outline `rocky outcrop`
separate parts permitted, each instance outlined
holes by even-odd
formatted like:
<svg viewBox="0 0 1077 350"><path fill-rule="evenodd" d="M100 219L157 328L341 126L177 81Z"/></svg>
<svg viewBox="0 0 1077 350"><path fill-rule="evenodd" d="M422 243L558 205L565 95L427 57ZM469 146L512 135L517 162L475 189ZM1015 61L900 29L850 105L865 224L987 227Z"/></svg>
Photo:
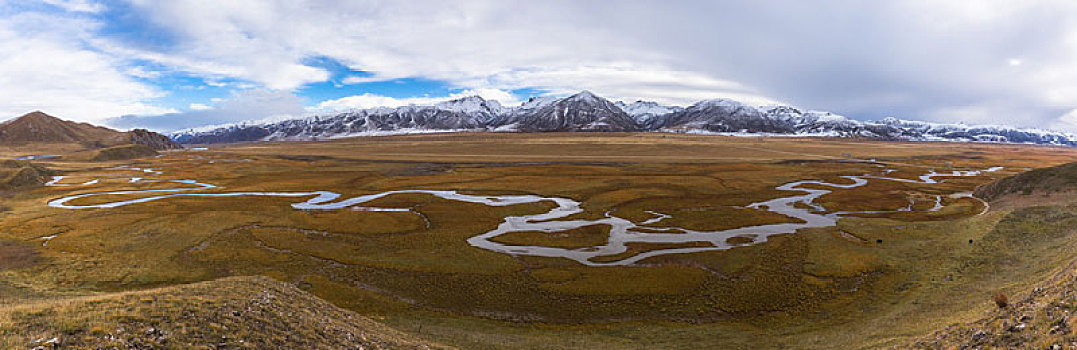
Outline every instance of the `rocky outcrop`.
<svg viewBox="0 0 1077 350"><path fill-rule="evenodd" d="M180 145L168 137L161 134L143 129L135 129L128 132L127 131L129 143L148 146L150 148L156 150L166 150L183 148Z"/></svg>
<svg viewBox="0 0 1077 350"><path fill-rule="evenodd" d="M48 181L48 176L54 175L55 172L43 166L32 163L28 161L14 160L3 160L0 164L0 190L16 190L39 187Z"/></svg>

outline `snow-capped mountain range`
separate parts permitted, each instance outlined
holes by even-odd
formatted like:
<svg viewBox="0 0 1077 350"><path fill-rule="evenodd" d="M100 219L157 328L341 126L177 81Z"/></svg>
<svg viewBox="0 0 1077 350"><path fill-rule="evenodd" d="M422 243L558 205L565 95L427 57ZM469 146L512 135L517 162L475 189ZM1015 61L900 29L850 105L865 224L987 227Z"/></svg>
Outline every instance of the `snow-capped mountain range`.
<svg viewBox="0 0 1077 350"><path fill-rule="evenodd" d="M752 107L729 99L704 100L685 108L644 101L629 103L613 102L586 91L567 97L535 97L516 107L505 107L494 101L472 96L427 106L382 107L266 123L232 125L209 130L190 130L173 133L171 137L179 143L196 144L282 140L303 140L392 134L467 131L526 132L671 132L703 134L850 137L898 140L999 142L1077 146L1077 135L1052 131L1001 126L985 126L934 123L887 118L877 121L858 121L827 112L803 110L787 106Z"/></svg>

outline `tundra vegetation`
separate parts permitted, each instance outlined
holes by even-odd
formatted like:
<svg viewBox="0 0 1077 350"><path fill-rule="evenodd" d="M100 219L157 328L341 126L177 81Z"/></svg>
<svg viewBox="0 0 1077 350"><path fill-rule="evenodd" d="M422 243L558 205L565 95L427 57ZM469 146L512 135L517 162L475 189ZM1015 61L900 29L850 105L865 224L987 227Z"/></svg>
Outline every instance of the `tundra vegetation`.
<svg viewBox="0 0 1077 350"><path fill-rule="evenodd" d="M316 307L345 309L332 314L362 318L387 333L377 341L465 348L648 348L753 347L847 348L901 346L949 324L973 320L997 308L993 294L1022 295L1070 261L1076 249L1068 211L985 204L974 198L951 196L1017 173L1074 161L1077 151L1069 148L990 144L896 142L797 138L745 138L642 133L608 134L518 134L460 133L359 138L325 141L221 145L205 151L165 151L158 157L118 160L71 157L34 161L34 171L65 175L62 185L101 179L92 186L44 186L8 191L0 202L11 209L0 214L0 334L17 347L56 336L78 344L95 344L123 323L163 330L176 342L204 345L227 331L197 333L187 324L161 315L188 307L183 292L210 305L241 305L221 293L203 293L216 283L233 288L242 280L265 289L294 288L301 301L312 295L327 302ZM561 196L581 202L584 210L572 218L599 219L610 213L640 223L663 213L671 217L648 225L655 230L676 226L700 231L799 221L773 212L747 208L748 204L791 194L775 187L805 178L847 183L842 177L894 170L886 176L914 179L930 171L974 170L998 166L1005 169L970 177L939 178L938 184L874 181L860 188L836 189L814 201L826 211L888 211L908 206L914 210L849 216L830 227L808 229L753 244L750 236L731 238L738 246L727 250L653 256L630 266L589 267L568 259L504 254L469 246L467 238L495 229L507 216L544 213L554 206L547 202L495 206L447 200L424 194L395 194L363 204L374 208L406 208L412 211L296 210L288 205L305 199L273 197L180 197L112 208L67 210L46 206L47 201L72 194L117 190L170 188L176 184L129 181L131 177L196 180L220 186L203 192L277 191L282 192L332 191L349 197L392 190L453 190L468 194ZM562 232L519 232L496 237L500 244L579 248L604 244L610 226L595 225ZM220 343L250 342L279 326L239 326L230 318L217 324L242 330ZM614 261L650 251L707 243L632 243L624 254L599 258ZM87 205L150 195L87 196L69 204ZM75 312L83 305L101 305L101 318ZM131 168L161 170L158 176Z"/></svg>

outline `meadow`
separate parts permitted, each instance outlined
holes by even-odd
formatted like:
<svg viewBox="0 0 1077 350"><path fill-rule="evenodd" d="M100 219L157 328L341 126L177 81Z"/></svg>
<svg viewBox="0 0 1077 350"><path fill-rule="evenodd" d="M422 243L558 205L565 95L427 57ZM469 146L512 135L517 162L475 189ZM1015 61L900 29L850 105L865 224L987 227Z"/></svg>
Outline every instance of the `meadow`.
<svg viewBox="0 0 1077 350"><path fill-rule="evenodd" d="M1077 161L1077 151L1068 148L989 144L889 142L841 139L749 138L663 134L532 134L460 133L215 146L206 151L177 151L135 161L43 160L37 163L64 173L66 185L101 179L92 186L47 187L7 193L0 203L12 209L0 214L0 251L25 258L0 260L0 306L178 285L230 277L259 275L289 283L335 305L370 317L410 336L461 348L629 348L769 347L846 348L898 346L943 326L971 318L993 307L989 297L995 292L1020 293L1061 266L1077 247L1063 219L1040 213L1019 216L1009 210L989 210L979 200L949 196L1018 172ZM594 220L613 215L639 223L654 218L654 211L671 216L648 226L657 231L670 227L706 231L798 221L748 204L791 195L775 187L798 180L848 181L841 177L893 170L885 176L913 179L929 172L1005 167L979 176L943 178L936 185L878 180L859 188L837 189L815 201L825 212L914 210L846 216L834 226L808 229L753 244L743 236L733 249L649 257L631 265L593 267L563 258L505 254L469 246L467 239L498 227L505 217L544 213L554 206L547 202L495 206L447 200L424 194L396 194L363 205L411 211L298 210L289 206L305 199L272 197L180 197L103 209L57 209L45 204L62 196L103 191L170 188L177 184L129 181L134 176L152 179L194 179L219 186L204 192L274 191L281 192L333 191L349 197L392 190L449 190L478 195L531 195L568 198L580 202L583 211L570 218ZM561 232L518 232L497 237L497 243L582 249L606 243L610 226L595 225ZM597 258L614 261L650 251L700 246L696 243L632 243L622 255ZM71 202L85 206L144 195L91 196ZM154 168L160 175L115 167Z"/></svg>

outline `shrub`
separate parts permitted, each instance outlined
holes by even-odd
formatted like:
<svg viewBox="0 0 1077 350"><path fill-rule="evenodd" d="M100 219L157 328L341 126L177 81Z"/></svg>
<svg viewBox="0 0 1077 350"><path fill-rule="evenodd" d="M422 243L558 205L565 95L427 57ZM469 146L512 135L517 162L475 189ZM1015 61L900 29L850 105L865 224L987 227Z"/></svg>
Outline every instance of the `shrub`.
<svg viewBox="0 0 1077 350"><path fill-rule="evenodd" d="M1006 295L1002 293L995 293L993 297L993 300L998 307L1000 308L1004 308L1008 306L1009 304L1008 299Z"/></svg>

